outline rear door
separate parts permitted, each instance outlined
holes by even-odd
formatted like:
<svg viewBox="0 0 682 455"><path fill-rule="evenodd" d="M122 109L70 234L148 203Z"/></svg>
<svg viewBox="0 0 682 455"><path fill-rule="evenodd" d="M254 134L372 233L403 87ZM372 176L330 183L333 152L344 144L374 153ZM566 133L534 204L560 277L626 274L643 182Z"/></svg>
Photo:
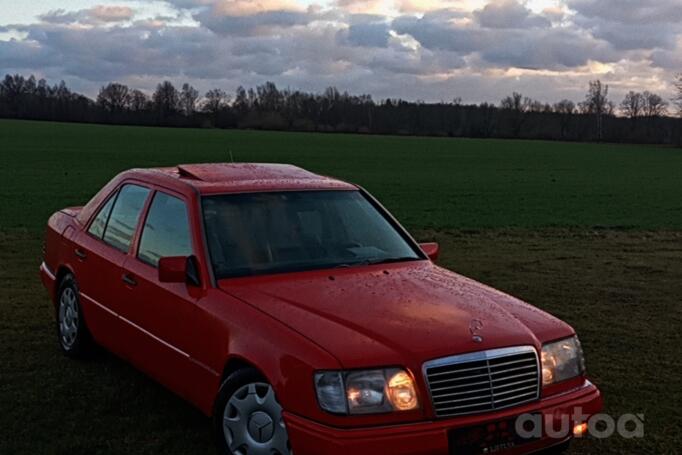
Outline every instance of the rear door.
<svg viewBox="0 0 682 455"><path fill-rule="evenodd" d="M74 252L76 259L76 277L79 284L82 305L87 324L96 340L101 344L113 351L122 354L124 337L122 335L123 327L118 317L121 307L121 296L124 290L122 280L122 267L133 240L135 230L151 189L137 184L124 183L104 202L86 229L78 235Z"/></svg>
<svg viewBox="0 0 682 455"><path fill-rule="evenodd" d="M188 204L183 196L167 190L157 190L154 194L141 227L137 248L123 264L125 295L122 300L121 317L135 330L134 341L130 346L129 358L140 368L178 393L188 397L188 384L199 384L196 375L201 373L201 369L192 359L190 353L193 339L202 336L198 319L202 313L195 304L205 292L201 288L181 283L161 283L158 279L158 262L162 257L194 255L195 249L192 239Z"/></svg>

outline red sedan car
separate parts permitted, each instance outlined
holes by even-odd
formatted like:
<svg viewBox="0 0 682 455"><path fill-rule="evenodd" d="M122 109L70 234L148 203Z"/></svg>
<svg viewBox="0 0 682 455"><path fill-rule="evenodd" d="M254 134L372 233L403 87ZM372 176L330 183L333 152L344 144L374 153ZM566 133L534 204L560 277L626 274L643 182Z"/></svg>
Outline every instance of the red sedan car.
<svg viewBox="0 0 682 455"><path fill-rule="evenodd" d="M601 393L586 377L581 348L573 329L563 322L515 298L435 265L437 244L417 244L400 224L361 187L285 164L204 164L128 171L117 176L83 207L61 209L49 219L41 277L55 304L59 345L68 356L82 356L97 344L126 359L213 418L218 448L223 454L440 454L527 453L551 447L563 448L584 425L571 416L571 430L560 436L520 434L517 417L524 414L558 420L580 408L583 420L602 409Z"/></svg>

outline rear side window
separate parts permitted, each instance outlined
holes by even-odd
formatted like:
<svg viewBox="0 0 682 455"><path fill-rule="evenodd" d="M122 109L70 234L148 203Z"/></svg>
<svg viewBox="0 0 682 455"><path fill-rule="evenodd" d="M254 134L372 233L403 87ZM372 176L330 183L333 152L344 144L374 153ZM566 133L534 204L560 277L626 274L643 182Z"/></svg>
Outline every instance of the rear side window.
<svg viewBox="0 0 682 455"><path fill-rule="evenodd" d="M103 240L112 246L124 252L128 251L133 236L143 207L150 190L144 187L129 184L122 187L111 211L110 217L105 229Z"/></svg>
<svg viewBox="0 0 682 455"><path fill-rule="evenodd" d="M151 204L143 230L139 246L138 259L156 267L160 258L174 256L188 256L192 254L191 241L186 204L180 199L157 191Z"/></svg>
<svg viewBox="0 0 682 455"><path fill-rule="evenodd" d="M87 231L94 236L101 239L103 237L104 231L106 227L107 221L117 195L113 194L106 203L100 210Z"/></svg>

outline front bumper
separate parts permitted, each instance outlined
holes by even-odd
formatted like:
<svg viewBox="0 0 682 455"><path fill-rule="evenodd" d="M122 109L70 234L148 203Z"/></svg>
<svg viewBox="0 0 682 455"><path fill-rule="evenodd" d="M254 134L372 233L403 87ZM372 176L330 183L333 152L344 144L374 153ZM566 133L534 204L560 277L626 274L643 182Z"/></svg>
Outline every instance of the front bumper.
<svg viewBox="0 0 682 455"><path fill-rule="evenodd" d="M573 416L575 408L580 408L585 418L600 412L602 408L602 397L596 386L588 381L578 389L525 405L491 413L409 424L379 427L352 429L342 429L330 427L290 413L285 413L285 419L293 451L298 455L343 455L351 453L355 455L447 455L451 453L449 448L448 435L449 430L491 423L511 418L526 413L537 413L557 419L564 415ZM515 448L497 452L511 455L530 453L562 443L571 437L559 439L546 437L527 443ZM554 428L561 428L558 422Z"/></svg>

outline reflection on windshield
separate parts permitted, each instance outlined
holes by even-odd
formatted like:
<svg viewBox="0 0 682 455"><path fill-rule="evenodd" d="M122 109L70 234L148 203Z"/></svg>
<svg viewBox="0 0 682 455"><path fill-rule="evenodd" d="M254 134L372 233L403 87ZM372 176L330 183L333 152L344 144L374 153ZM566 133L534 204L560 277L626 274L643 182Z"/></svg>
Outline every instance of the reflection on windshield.
<svg viewBox="0 0 682 455"><path fill-rule="evenodd" d="M202 201L208 243L215 273L218 278L280 272L360 265L421 259L416 250L359 191L298 191L286 192L234 194L204 197Z"/></svg>

